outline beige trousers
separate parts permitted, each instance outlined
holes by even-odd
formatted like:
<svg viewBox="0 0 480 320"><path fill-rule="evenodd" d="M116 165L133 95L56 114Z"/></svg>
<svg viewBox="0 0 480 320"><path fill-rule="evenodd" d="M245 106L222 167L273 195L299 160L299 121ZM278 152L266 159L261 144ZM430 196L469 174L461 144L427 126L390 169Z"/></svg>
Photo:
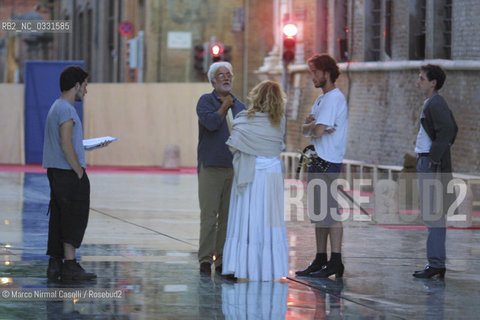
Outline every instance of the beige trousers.
<svg viewBox="0 0 480 320"><path fill-rule="evenodd" d="M227 226L231 187L233 179L233 168L211 167L206 167L201 166L198 175L198 189L199 203L201 212L200 217L200 235L198 257L199 263L207 262L212 263L214 254L216 257L215 264L218 268L222 263L223 248L225 242Z"/></svg>

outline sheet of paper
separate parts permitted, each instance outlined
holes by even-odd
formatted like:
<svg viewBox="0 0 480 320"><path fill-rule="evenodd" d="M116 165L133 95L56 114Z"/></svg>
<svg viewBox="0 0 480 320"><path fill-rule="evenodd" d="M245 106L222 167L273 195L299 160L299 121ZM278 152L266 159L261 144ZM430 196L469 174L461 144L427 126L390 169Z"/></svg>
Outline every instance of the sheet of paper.
<svg viewBox="0 0 480 320"><path fill-rule="evenodd" d="M119 138L108 136L102 136L104 137L100 137L88 139L83 140L83 145L86 150L91 149L96 147L100 145L105 142L110 141L117 141L118 139Z"/></svg>

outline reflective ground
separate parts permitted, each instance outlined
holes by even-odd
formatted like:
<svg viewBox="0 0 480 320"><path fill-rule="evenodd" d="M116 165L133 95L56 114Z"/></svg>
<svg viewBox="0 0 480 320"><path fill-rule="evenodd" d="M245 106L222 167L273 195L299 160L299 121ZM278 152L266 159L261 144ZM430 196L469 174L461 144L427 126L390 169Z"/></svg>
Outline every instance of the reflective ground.
<svg viewBox="0 0 480 320"><path fill-rule="evenodd" d="M122 298L98 299L67 298L55 301L38 298L16 300L11 297L0 297L0 319L285 319L480 319L480 229L449 229L447 233L447 271L445 280L416 280L410 274L424 266L426 230L414 226L401 228L380 226L367 222L349 222L345 224L343 256L346 271L343 280L295 278L294 271L305 267L314 255L314 236L312 226L307 221L291 221L287 223L290 252L290 277L283 282L270 282L232 283L212 273L211 277L199 275L196 257L199 232L199 217L196 174L104 173L89 173L92 189L92 198L89 225L78 257L85 269L98 273L97 281L85 283L48 283L45 276L47 266L46 247L48 219L46 215L49 197L48 181L45 173L0 172L0 293L18 291L57 289L76 289L121 290Z"/></svg>

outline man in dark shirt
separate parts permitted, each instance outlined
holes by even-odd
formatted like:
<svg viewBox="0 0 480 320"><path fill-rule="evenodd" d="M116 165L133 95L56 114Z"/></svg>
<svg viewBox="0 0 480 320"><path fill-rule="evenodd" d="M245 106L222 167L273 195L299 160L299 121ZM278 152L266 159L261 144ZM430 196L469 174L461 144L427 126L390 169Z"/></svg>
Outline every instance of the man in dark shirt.
<svg viewBox="0 0 480 320"><path fill-rule="evenodd" d="M426 243L428 264L424 270L415 271L413 276L417 278L430 278L436 276L443 278L446 272L445 265L446 255L445 242L446 238L445 213L450 206L452 198L446 191L446 187L452 178L452 167L450 149L456 137L458 130L454 117L445 100L438 92L442 87L446 78L445 72L440 66L428 64L421 67L416 87L426 96L420 121L420 128L417 138L415 151L418 155L417 167L419 186L419 195L422 218L428 229L427 245ZM436 193L431 184L433 180L438 180L442 188L442 193ZM438 206L440 200L443 204Z"/></svg>
<svg viewBox="0 0 480 320"><path fill-rule="evenodd" d="M230 134L230 119L245 108L244 104L234 97L231 93L233 81L233 73L231 64L227 62L212 63L208 72L208 78L214 89L212 93L202 95L197 104L197 114L199 118L199 142L197 151L198 155L198 191L201 214L200 219L200 236L198 256L201 273L211 274L211 265L215 260L215 268L217 273L221 274L222 268L222 255L226 234L231 186L233 178L232 155L225 143Z"/></svg>

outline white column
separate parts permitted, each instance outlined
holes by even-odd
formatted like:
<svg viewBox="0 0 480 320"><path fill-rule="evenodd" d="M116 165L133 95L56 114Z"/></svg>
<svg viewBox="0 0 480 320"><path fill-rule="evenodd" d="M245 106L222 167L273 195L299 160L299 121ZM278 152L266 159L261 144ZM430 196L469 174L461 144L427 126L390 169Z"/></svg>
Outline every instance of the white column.
<svg viewBox="0 0 480 320"><path fill-rule="evenodd" d="M257 70L257 74L262 78L260 74L265 73L281 73L282 71L281 51L282 47L282 40L281 33L282 19L285 12L287 12L287 3L290 0L273 0L273 24L274 44L272 49L264 59L263 65Z"/></svg>

